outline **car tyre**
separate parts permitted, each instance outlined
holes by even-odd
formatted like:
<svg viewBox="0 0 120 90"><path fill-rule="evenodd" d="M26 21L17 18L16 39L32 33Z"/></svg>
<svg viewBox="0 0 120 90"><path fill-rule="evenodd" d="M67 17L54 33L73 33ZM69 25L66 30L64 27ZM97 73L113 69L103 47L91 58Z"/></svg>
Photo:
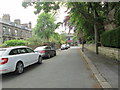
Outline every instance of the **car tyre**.
<svg viewBox="0 0 120 90"><path fill-rule="evenodd" d="M24 72L24 66L22 62L18 62L16 66L15 74L16 72L16 74L20 74Z"/></svg>
<svg viewBox="0 0 120 90"><path fill-rule="evenodd" d="M41 64L42 64L42 57L40 56L39 55L38 62L36 63Z"/></svg>
<svg viewBox="0 0 120 90"><path fill-rule="evenodd" d="M56 51L54 55L55 57L56 55Z"/></svg>

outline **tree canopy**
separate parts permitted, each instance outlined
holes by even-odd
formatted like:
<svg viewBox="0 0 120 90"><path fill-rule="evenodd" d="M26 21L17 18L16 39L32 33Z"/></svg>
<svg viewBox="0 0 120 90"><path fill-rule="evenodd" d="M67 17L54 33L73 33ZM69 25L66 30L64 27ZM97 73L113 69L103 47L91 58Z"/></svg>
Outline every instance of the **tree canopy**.
<svg viewBox="0 0 120 90"><path fill-rule="evenodd" d="M45 13L44 12L38 16L37 23L34 29L32 30L34 30L34 34L38 35L37 36L46 40L49 41L49 39L51 35L51 33L52 35L55 30L56 26L56 24L54 23L55 19L54 18L51 14Z"/></svg>
<svg viewBox="0 0 120 90"><path fill-rule="evenodd" d="M106 30L110 30L119 26L120 24L120 2L65 2L66 6L67 9L68 7L68 11L69 15L65 17L64 23L65 23L64 25L69 27L70 30L74 27L76 35L79 37L77 38L82 38L84 35L84 39L87 41L93 40L94 38L94 24L96 24L98 32L99 38L100 38L101 33L105 31ZM35 7L36 11L36 14L38 14L42 11L46 12L47 13L52 11L56 12L60 7L61 3L60 2L54 3L56 2L35 2L37 3L33 3Z"/></svg>

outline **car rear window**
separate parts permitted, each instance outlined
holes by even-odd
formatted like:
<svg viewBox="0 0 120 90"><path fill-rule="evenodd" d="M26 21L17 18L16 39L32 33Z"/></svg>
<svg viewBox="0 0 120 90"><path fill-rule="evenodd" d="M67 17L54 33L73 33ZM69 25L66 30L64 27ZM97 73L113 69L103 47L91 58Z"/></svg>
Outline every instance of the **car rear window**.
<svg viewBox="0 0 120 90"><path fill-rule="evenodd" d="M66 46L64 43L62 46Z"/></svg>
<svg viewBox="0 0 120 90"><path fill-rule="evenodd" d="M6 50L7 49L2 49L1 47L0 52L0 56L4 55L3 54Z"/></svg>

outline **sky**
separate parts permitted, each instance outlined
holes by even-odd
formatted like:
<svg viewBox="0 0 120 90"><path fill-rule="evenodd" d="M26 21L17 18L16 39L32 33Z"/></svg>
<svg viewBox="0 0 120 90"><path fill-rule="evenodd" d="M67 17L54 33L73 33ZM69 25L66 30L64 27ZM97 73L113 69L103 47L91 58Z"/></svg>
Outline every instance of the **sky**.
<svg viewBox="0 0 120 90"><path fill-rule="evenodd" d="M24 0L1 0L0 3L0 18L2 18L3 14L9 14L10 16L10 18L12 22L16 19L20 19L21 20L21 24L25 23L29 23L31 20L32 24L32 28L35 27L37 19L37 15L34 14L35 9L33 9L35 8L30 6L26 8L22 7L22 1ZM67 16L67 14L65 12L65 8L62 7L58 15L57 20L58 22L62 22L65 16ZM58 29L57 28L57 32L61 32L62 28L63 29L65 28L61 27Z"/></svg>
<svg viewBox="0 0 120 90"><path fill-rule="evenodd" d="M31 21L33 25L32 25L33 27L36 23L37 15L36 15L32 12L34 12L34 7L28 7L26 10L23 6L22 8L22 0L1 0L0 3L0 16L2 19L3 14L10 14L11 21L14 21L14 19L20 19L21 21L21 23L29 23L29 21Z"/></svg>

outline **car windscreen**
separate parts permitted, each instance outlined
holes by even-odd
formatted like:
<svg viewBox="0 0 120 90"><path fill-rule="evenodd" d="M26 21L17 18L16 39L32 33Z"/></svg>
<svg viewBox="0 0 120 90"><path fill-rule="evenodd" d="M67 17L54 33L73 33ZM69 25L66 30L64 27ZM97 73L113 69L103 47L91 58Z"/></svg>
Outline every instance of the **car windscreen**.
<svg viewBox="0 0 120 90"><path fill-rule="evenodd" d="M2 54L7 50L5 49L4 49L0 48L0 56L4 55Z"/></svg>

